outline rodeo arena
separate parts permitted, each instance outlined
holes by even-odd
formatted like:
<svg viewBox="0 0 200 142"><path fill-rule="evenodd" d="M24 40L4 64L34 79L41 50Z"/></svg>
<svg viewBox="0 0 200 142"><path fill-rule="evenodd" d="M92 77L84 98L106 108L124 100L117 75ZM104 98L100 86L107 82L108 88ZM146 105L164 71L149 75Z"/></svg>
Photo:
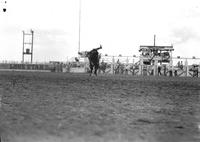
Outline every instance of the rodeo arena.
<svg viewBox="0 0 200 142"><path fill-rule="evenodd" d="M34 61L33 42L34 32L32 29L29 33L23 31L22 62L1 61L0 66L0 142L200 142L200 82L199 78L200 66L200 58L196 57L173 57L173 51L177 49L172 45L162 46L156 45L156 37L154 34L154 41L152 45L140 45L138 48L138 55L128 56L115 56L98 53L105 46L101 45L88 51L78 51L76 57L69 61L64 62L56 61L51 61L44 63ZM31 42L26 42L26 37L31 37ZM30 60L25 62L25 57Z"/></svg>
<svg viewBox="0 0 200 142"><path fill-rule="evenodd" d="M190 58L186 57L173 57L174 46L159 46L155 45L155 34L154 36L154 45L141 45L138 49L140 54L131 56L121 56L123 55L115 56L99 54L99 63L98 74L111 74L115 75L119 74L123 75L144 76L166 76L189 77L199 77L200 67L200 59L194 56ZM86 55L86 51L79 52L78 57L74 57L74 61L58 62L60 61L51 61L48 63L33 63L33 33L32 29L30 33L25 33L23 30L23 43L22 62L9 62L5 61L1 62L0 67L1 70L10 70L37 71L52 72L75 73L89 73L90 69L88 57ZM25 43L25 37L30 35L32 39L30 43ZM30 56L30 62L24 62L24 55Z"/></svg>

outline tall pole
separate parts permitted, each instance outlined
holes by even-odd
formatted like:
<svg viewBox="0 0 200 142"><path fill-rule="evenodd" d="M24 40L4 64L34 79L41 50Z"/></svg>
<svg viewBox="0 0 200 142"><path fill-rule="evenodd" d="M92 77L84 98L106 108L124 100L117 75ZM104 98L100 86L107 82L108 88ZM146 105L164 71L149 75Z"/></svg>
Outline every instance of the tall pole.
<svg viewBox="0 0 200 142"><path fill-rule="evenodd" d="M33 40L34 36L34 32L31 28L31 34L32 38L31 45L31 64L33 60Z"/></svg>
<svg viewBox="0 0 200 142"><path fill-rule="evenodd" d="M81 0L79 0L79 35L78 48L78 52L80 52L80 46L81 32Z"/></svg>
<svg viewBox="0 0 200 142"><path fill-rule="evenodd" d="M23 43L22 56L22 63L24 63L24 35L25 37L24 33L25 35L24 31L22 31L23 33Z"/></svg>
<svg viewBox="0 0 200 142"><path fill-rule="evenodd" d="M155 48L156 36L156 35L154 35L154 46Z"/></svg>

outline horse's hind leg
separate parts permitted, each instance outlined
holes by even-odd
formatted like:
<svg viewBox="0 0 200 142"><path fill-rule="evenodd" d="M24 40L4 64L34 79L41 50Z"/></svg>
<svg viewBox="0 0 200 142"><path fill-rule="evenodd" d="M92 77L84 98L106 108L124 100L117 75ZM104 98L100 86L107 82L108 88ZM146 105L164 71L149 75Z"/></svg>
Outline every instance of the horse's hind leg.
<svg viewBox="0 0 200 142"><path fill-rule="evenodd" d="M94 74L97 76L97 69L95 68Z"/></svg>
<svg viewBox="0 0 200 142"><path fill-rule="evenodd" d="M90 77L92 75L93 69L93 65L90 65Z"/></svg>
<svg viewBox="0 0 200 142"><path fill-rule="evenodd" d="M95 68L94 74L97 76L98 65L95 65L94 69Z"/></svg>

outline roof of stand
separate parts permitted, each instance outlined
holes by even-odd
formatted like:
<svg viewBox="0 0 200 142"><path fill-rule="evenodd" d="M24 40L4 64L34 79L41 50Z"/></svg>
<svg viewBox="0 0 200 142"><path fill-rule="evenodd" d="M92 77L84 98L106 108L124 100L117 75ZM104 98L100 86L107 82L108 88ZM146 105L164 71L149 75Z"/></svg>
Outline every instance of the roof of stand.
<svg viewBox="0 0 200 142"><path fill-rule="evenodd" d="M148 46L142 45L141 44L140 48L139 52L140 51L145 48L148 49L153 50L166 51L174 51L174 50L173 46Z"/></svg>

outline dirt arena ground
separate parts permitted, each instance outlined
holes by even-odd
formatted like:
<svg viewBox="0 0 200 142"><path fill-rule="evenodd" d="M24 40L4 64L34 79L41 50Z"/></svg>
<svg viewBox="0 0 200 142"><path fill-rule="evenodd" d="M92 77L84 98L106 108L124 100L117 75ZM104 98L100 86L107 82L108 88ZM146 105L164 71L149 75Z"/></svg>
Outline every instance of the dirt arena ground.
<svg viewBox="0 0 200 142"><path fill-rule="evenodd" d="M49 73L23 72L0 72L0 129L1 142L130 142L200 142L200 78L156 77L115 76L94 76L90 77L85 74Z"/></svg>

